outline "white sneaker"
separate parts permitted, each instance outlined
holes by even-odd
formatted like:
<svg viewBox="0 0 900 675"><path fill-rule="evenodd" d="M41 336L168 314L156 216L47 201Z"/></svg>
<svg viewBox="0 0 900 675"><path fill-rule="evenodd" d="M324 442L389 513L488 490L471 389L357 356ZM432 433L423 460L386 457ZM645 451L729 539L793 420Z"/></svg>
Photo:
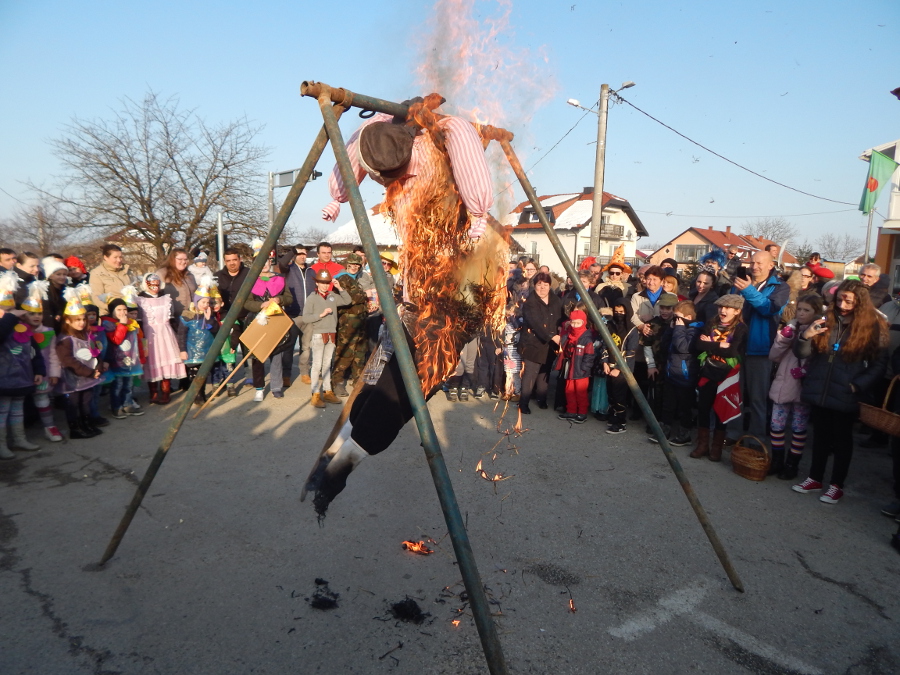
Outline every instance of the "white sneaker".
<svg viewBox="0 0 900 675"><path fill-rule="evenodd" d="M256 390L255 396L253 400L255 401L253 402L263 402L264 398L264 390Z"/></svg>
<svg viewBox="0 0 900 675"><path fill-rule="evenodd" d="M61 442L63 439L63 437L59 430L55 425L51 427L44 427L44 433L45 437L52 442Z"/></svg>

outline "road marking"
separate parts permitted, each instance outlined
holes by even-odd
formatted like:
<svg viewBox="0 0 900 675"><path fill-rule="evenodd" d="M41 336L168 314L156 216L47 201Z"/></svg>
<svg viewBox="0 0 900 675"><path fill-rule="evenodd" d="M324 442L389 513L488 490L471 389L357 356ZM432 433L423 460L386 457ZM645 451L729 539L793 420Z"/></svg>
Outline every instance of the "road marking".
<svg viewBox="0 0 900 675"><path fill-rule="evenodd" d="M608 634L628 641L632 641L650 632L681 615L686 619L717 635L733 642L745 650L786 669L802 675L821 675L822 671L790 656L781 654L773 647L759 640L753 636L710 615L695 609L709 592L709 583L702 580L662 598L655 607L634 616L619 626L608 629Z"/></svg>

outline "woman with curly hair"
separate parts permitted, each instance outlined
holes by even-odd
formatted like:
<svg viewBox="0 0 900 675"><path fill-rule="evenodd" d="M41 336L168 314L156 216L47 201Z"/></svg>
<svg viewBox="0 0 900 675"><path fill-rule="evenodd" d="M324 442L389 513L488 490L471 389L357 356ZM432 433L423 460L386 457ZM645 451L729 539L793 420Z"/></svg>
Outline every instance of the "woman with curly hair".
<svg viewBox="0 0 900 675"><path fill-rule="evenodd" d="M829 488L820 498L823 503L836 504L841 498L853 451L852 429L858 413L860 399L875 386L883 376L888 358L888 325L873 306L867 288L858 280L846 280L838 287L834 304L823 318L816 319L800 336L792 348L799 359L808 359L801 397L804 402L812 406L811 421L814 431L812 462L808 478L791 489L802 494L822 491L828 455L835 454Z"/></svg>

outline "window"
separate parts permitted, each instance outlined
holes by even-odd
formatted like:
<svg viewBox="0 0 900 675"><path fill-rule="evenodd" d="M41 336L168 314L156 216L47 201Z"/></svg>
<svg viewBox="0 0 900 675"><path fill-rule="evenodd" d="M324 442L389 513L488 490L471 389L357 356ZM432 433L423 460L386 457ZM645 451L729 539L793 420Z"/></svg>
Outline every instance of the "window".
<svg viewBox="0 0 900 675"><path fill-rule="evenodd" d="M590 248L590 241L585 241L583 244L583 255L586 256L589 254Z"/></svg>
<svg viewBox="0 0 900 675"><path fill-rule="evenodd" d="M540 222L537 211L532 210L527 211L528 217L528 221L526 222L536 223ZM544 211L547 218L550 223L554 222L553 214L551 208L545 208Z"/></svg>
<svg viewBox="0 0 900 675"><path fill-rule="evenodd" d="M709 251L709 245L676 245L675 249L675 259L679 262L695 262Z"/></svg>

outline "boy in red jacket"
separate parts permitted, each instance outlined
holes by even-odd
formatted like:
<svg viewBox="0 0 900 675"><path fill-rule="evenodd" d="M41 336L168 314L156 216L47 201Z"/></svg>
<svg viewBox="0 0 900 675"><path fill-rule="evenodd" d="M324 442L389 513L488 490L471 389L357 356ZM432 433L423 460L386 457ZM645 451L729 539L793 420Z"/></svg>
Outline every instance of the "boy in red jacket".
<svg viewBox="0 0 900 675"><path fill-rule="evenodd" d="M555 368L560 371L560 377L565 377L566 412L559 414L558 418L580 424L586 422L589 403L588 388L595 359L594 341L595 341L594 331L588 329L586 312L578 306L571 312L569 320L561 332L560 351Z"/></svg>

